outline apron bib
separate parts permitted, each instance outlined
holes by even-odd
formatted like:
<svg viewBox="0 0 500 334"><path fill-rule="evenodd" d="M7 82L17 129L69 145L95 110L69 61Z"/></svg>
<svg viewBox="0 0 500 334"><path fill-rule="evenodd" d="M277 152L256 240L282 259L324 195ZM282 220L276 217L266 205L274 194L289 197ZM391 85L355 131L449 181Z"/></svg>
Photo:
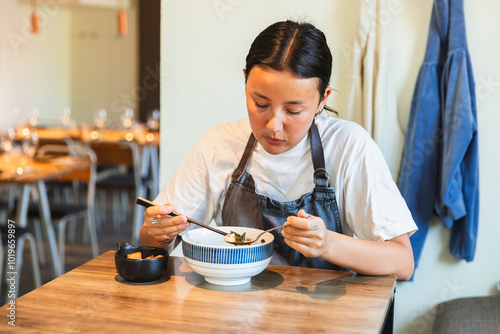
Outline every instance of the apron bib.
<svg viewBox="0 0 500 334"><path fill-rule="evenodd" d="M323 149L316 125L313 123L309 131L314 172L315 187L311 192L303 195L298 200L283 202L276 201L267 196L260 195L255 192L255 184L252 176L245 170L254 148L256 140L252 132L249 138L247 145L238 166L233 173L231 183L226 194L222 212L223 226L239 226L250 227L265 230L282 225L286 220L288 216L296 216L299 210L303 209L308 213L322 218L328 230L342 233L340 215L336 200L335 189L329 186L329 177L325 167ZM298 266L316 268L343 270L342 268L320 258L308 258L286 245L280 231L280 230L269 232L274 235L274 252L270 264Z"/></svg>

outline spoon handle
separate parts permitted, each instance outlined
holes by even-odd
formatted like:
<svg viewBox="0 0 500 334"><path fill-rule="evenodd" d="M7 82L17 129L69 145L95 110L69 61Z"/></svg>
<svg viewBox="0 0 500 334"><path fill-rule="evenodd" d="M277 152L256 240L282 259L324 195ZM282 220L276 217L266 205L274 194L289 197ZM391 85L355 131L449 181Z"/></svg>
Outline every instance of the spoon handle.
<svg viewBox="0 0 500 334"><path fill-rule="evenodd" d="M266 233L264 232L268 232L281 228L285 228L283 227L290 225L288 224L283 224L285 225L278 226L267 230L260 234Z"/></svg>
<svg viewBox="0 0 500 334"><path fill-rule="evenodd" d="M210 226L197 221L191 218L187 217L186 217L188 222L195 224L208 229L225 236L227 235L227 233L218 229L214 228ZM158 206L160 206L159 205L146 199L139 197L138 197L136 201L136 203L145 207ZM173 211L168 215L175 216L179 216L182 215L178 213L174 211Z"/></svg>
<svg viewBox="0 0 500 334"><path fill-rule="evenodd" d="M254 238L253 242L257 241L259 238L259 237L268 232L270 232L280 228L284 228L284 227L289 225L290 224L285 224L280 226L279 226L266 230L262 232L255 238Z"/></svg>

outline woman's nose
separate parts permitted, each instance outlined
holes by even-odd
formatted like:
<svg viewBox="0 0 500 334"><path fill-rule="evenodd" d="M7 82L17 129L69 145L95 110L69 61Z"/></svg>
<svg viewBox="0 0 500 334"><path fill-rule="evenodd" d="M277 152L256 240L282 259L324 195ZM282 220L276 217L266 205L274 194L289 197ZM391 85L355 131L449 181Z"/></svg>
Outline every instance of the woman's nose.
<svg viewBox="0 0 500 334"><path fill-rule="evenodd" d="M274 132L278 132L278 131L282 130L283 126L283 122L280 115L279 114L275 114L269 121L267 125L268 128Z"/></svg>

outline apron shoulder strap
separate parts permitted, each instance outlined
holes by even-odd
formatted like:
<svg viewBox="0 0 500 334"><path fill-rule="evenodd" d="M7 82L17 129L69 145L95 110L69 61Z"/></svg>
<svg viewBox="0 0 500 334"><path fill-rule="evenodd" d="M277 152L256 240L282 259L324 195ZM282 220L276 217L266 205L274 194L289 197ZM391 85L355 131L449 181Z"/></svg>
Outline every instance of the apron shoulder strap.
<svg viewBox="0 0 500 334"><path fill-rule="evenodd" d="M241 176L245 170L255 146L256 142L256 140L255 136L251 133L241 159L240 160L239 164L232 174L232 178L238 180Z"/></svg>
<svg viewBox="0 0 500 334"><path fill-rule="evenodd" d="M314 181L317 186L323 186L330 187L330 182L329 175L325 167L324 153L318 129L315 123L313 122L309 131L310 133L310 142L311 150L314 172Z"/></svg>
<svg viewBox="0 0 500 334"><path fill-rule="evenodd" d="M313 123L309 131L310 133L310 141L314 172L314 181L317 186L324 186L329 187L330 183L329 175L325 167L324 154L320 136L316 125ZM251 133L239 164L232 174L232 178L238 180L245 170L255 146L256 142L255 136Z"/></svg>

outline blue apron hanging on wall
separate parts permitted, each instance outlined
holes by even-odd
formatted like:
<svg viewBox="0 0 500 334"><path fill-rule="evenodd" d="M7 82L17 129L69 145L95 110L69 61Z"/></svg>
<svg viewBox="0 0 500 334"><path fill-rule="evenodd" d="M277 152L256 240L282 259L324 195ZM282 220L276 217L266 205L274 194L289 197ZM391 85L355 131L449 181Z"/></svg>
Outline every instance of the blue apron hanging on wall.
<svg viewBox="0 0 500 334"><path fill-rule="evenodd" d="M479 195L478 146L475 88L470 58L467 47L463 0L434 0L426 54L418 76L412 102L399 181L399 188L409 207L419 229L411 238L416 266L420 257L433 214L438 216L446 228L451 228L450 251L455 257L472 261L475 253L478 223Z"/></svg>

